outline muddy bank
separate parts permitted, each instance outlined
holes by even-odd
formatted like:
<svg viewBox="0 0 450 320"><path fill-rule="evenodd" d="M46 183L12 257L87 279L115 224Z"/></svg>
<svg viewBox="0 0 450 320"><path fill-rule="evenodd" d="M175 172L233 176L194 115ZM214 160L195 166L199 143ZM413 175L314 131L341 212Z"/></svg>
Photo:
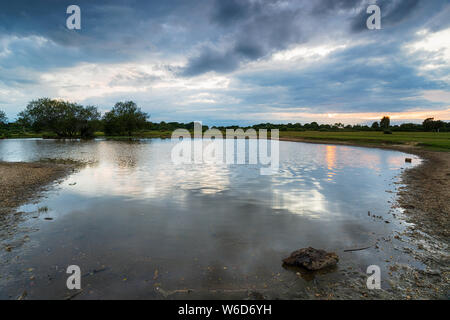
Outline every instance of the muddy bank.
<svg viewBox="0 0 450 320"><path fill-rule="evenodd" d="M48 184L69 174L75 171L78 166L76 163L65 163L62 161L55 162L49 161L43 162L33 162L29 163L19 162L0 162L0 214L5 213L37 196Z"/></svg>
<svg viewBox="0 0 450 320"><path fill-rule="evenodd" d="M405 210L405 212L410 221L416 224L419 229L442 240L448 242L450 234L450 222L449 218L450 210L450 153L422 151L413 152L418 155L424 160L422 164L406 171L402 178L406 186L404 190L399 191L399 203Z"/></svg>

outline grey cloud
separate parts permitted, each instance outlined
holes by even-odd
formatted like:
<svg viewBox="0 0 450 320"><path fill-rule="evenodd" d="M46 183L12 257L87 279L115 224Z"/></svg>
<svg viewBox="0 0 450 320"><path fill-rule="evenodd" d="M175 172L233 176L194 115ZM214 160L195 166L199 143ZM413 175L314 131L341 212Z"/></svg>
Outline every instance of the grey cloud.
<svg viewBox="0 0 450 320"><path fill-rule="evenodd" d="M312 12L312 14L317 15L322 15L327 14L331 12L335 12L338 9L349 9L356 8L360 7L360 6L363 1L364 0L320 0L316 2L315 3Z"/></svg>
<svg viewBox="0 0 450 320"><path fill-rule="evenodd" d="M382 23L382 27L391 31L403 32L407 29L414 29L430 19L430 14L434 15L448 2L445 0L437 0L433 1L419 0L380 0L375 3L381 8ZM353 19L351 26L351 30L355 32L367 31L366 22L368 15L366 12L365 6ZM403 28L399 28L398 26L407 22L407 25ZM420 12L420 16L414 15Z"/></svg>
<svg viewBox="0 0 450 320"><path fill-rule="evenodd" d="M416 71L416 61L409 60L396 49L390 46L380 47L375 44L370 44L340 51L334 54L327 61L317 65L312 65L305 69L284 72L262 71L251 72L238 76L239 81L254 89L249 94L236 92L237 97L241 99L243 106L260 103L287 111L291 108L306 107L315 112L346 112L403 111L414 108L442 108L444 104L427 101L421 97L421 90L450 90L450 85L442 80L432 80ZM372 58L381 57L388 58L382 63L368 63ZM360 58L364 52L364 59Z"/></svg>
<svg viewBox="0 0 450 320"><path fill-rule="evenodd" d="M133 0L129 1L121 0L110 1L104 0L79 0L75 3L80 6L82 23L81 30L67 30L66 25L66 9L70 2L51 0L37 1L31 0L21 1L0 1L0 37L14 37L25 38L33 36L41 37L50 40L59 51L58 55L49 52L49 62L56 66L76 64L81 61L122 61L127 60L145 52L152 52L152 48L161 48L167 52L173 47L177 45L177 34L171 34L169 38L165 29L168 23L188 23L189 17L196 16L201 0L184 1L180 0L158 1ZM74 60L70 51L79 52ZM33 60L33 56L28 56L29 61ZM65 49L69 54L64 54Z"/></svg>
<svg viewBox="0 0 450 320"><path fill-rule="evenodd" d="M226 26L248 18L259 11L260 11L261 7L258 2L252 2L244 0L229 0L225 1L221 0L215 0L214 6L211 19L212 21L221 25Z"/></svg>
<svg viewBox="0 0 450 320"><path fill-rule="evenodd" d="M126 75L118 74L113 77L109 83L110 86L119 86L123 85L125 86L134 85L138 86L151 84L159 80L161 80L161 77L146 73L147 72L138 71L134 71L129 74Z"/></svg>
<svg viewBox="0 0 450 320"><path fill-rule="evenodd" d="M193 76L207 72L213 70L219 72L229 72L235 69L239 66L239 57L232 52L222 52L221 50L210 48L204 48L200 55L191 59L188 66L182 70L182 74L186 76Z"/></svg>
<svg viewBox="0 0 450 320"><path fill-rule="evenodd" d="M203 47L200 53L191 57L186 67L181 73L186 76L192 76L211 71L222 72L229 72L238 68L242 62L261 58L276 50L284 49L294 42L299 42L303 40L303 36L300 28L301 14L300 9L291 3L287 6L283 6L280 1L259 3L257 9L248 9L253 6L250 1L243 1L238 4L232 1L230 5L233 9L223 9L221 4L217 4L220 8L219 15L216 10L213 17L223 24L238 19L242 19L237 23L231 25L235 28L226 36L228 40L224 48L218 49L211 49L211 45ZM248 19L243 19L250 10L252 14ZM243 13L239 13L241 9Z"/></svg>
<svg viewBox="0 0 450 320"><path fill-rule="evenodd" d="M233 71L246 62L260 59L269 55L274 51L286 49L291 45L304 43L315 37L334 33L336 26L341 25L343 30L349 29L355 33L360 33L364 30L368 31L366 26L367 14L367 1L359 0L321 0L317 2L299 1L267 1L233 0L231 1L216 1L211 16L212 21L222 27L221 32L222 37L212 41L201 50L191 56L186 67L180 74L187 76L193 76L211 71L218 72L229 72ZM384 29L389 29L389 33L371 33L370 36L385 44L389 43L394 40L402 42L414 36L416 29L430 21L431 17L435 16L445 4L445 0L436 0L436 2L428 2L424 0L380 0L376 2L382 9L382 25ZM328 26L323 19L333 21ZM335 15L338 9L340 14Z"/></svg>

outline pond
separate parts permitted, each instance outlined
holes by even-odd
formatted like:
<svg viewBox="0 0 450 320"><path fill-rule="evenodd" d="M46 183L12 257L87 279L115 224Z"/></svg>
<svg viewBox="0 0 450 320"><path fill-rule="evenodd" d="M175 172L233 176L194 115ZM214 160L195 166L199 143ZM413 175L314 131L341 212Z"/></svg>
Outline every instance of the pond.
<svg viewBox="0 0 450 320"><path fill-rule="evenodd" d="M400 210L395 205L395 192L400 187L399 176L404 169L420 162L416 157L401 152L371 148L287 142L280 141L280 169L275 175L261 176L258 165L195 164L174 165L170 157L173 141L154 139L134 141L64 141L33 139L0 141L0 161L35 161L46 158L56 158L89 161L88 165L47 189L42 198L17 209L25 214L15 234L0 241L27 238L14 254L1 252L0 299L14 299L25 290L29 298L63 299L70 293L66 286L68 265L77 265L81 268L83 290L76 299L136 298L141 299L214 298L245 298L250 290L278 298L295 298L311 287L323 285L320 280L343 277L339 270L358 270L364 273L368 265L379 265L386 274L386 258L393 254L392 248L381 251L372 247L379 239L405 227ZM309 246L339 253L340 261L335 270L310 274L283 268L281 260L295 250ZM368 246L373 248L347 253L342 250ZM408 261L410 257L395 253L398 261ZM405 163L405 157L413 157L413 164Z"/></svg>

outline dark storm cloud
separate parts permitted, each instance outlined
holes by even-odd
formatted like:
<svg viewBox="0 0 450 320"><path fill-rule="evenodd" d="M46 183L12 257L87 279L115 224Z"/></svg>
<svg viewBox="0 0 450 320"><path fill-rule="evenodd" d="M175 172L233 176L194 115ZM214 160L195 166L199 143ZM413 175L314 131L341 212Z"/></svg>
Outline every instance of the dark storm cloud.
<svg viewBox="0 0 450 320"><path fill-rule="evenodd" d="M214 8L212 12L211 20L223 26L227 26L231 24L242 20L247 19L256 13L260 12L262 8L260 4L256 2L252 2L243 0L228 0L226 1L216 0L214 4Z"/></svg>
<svg viewBox="0 0 450 320"><path fill-rule="evenodd" d="M371 32L367 29L366 22L369 15L365 12L368 5L367 1L359 0L322 0L313 2L303 1L259 1L241 0L221 1L214 1L214 7L211 11L211 21L222 28L222 38L226 38L225 45L216 46L220 39L203 46L202 50L192 55L186 67L181 73L185 76L195 76L209 71L222 72L229 72L235 70L244 63L266 57L274 51L283 50L294 44L298 44L335 30L327 30L324 21L340 21L342 30L350 30L357 33L362 31ZM383 42L388 43L394 37L400 41L406 40L425 24L430 22L430 17L436 14L447 2L443 0L430 1L420 0L380 0L376 2L381 8L383 29L389 29L389 33L382 34Z"/></svg>
<svg viewBox="0 0 450 320"><path fill-rule="evenodd" d="M212 48L205 48L199 56L191 59L189 63L188 67L183 70L183 74L187 76L191 76L201 74L213 70L219 72L229 72L235 70L239 65L240 57L234 53L236 52L224 52L220 50Z"/></svg>
<svg viewBox="0 0 450 320"><path fill-rule="evenodd" d="M314 6L312 12L312 14L317 15L322 15L327 14L331 12L335 12L337 10L357 8L360 7L360 6L363 1L364 0L320 0L314 2Z"/></svg>
<svg viewBox="0 0 450 320"><path fill-rule="evenodd" d="M21 1L0 1L0 38L16 36L21 39L28 37L39 37L49 40L59 47L57 55L47 51L49 59L47 66L71 65L83 61L121 61L145 52L151 52L153 47L161 47L170 50L178 40L177 35L173 34L168 37L164 28L173 16L174 23L190 23L182 17L188 16L195 17L200 0L191 1L175 0L164 1L124 0L109 1L103 0L92 1L88 0L68 1L46 0L42 1L25 0ZM67 16L66 11L68 6L75 3L81 8L81 30L67 30L66 25ZM31 53L26 59L33 60ZM24 56L28 50L22 50ZM65 49L68 54L61 54Z"/></svg>
<svg viewBox="0 0 450 320"><path fill-rule="evenodd" d="M426 23L430 22L430 18L446 5L448 5L448 0L436 0L432 1L422 0L379 0L375 3L381 8L382 24L382 28L387 29L397 34L400 32L408 33L408 30L412 31ZM356 32L367 31L366 22L368 15L366 12L366 7L362 7L357 15L353 19L351 26L352 31ZM403 23L403 27L398 27L402 25Z"/></svg>
<svg viewBox="0 0 450 320"><path fill-rule="evenodd" d="M224 3L224 1L216 1L212 16L212 21L226 28L222 31L227 32L227 43L221 48L213 48L209 45L204 46L199 54L192 57L182 74L186 76L193 76L210 71L227 72L235 70L243 62L259 59L276 50L285 49L289 44L302 42L304 38L300 29L301 15L301 10L294 2L268 1L254 3L248 0L234 1Z"/></svg>

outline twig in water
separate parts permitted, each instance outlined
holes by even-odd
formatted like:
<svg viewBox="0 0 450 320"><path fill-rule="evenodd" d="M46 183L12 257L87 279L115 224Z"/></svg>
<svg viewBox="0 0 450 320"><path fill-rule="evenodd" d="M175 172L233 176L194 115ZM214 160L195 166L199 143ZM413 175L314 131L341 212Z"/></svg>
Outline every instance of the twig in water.
<svg viewBox="0 0 450 320"><path fill-rule="evenodd" d="M74 293L73 294L66 297L65 296L65 300L70 300L77 296L78 295L83 292L83 289L80 290Z"/></svg>
<svg viewBox="0 0 450 320"><path fill-rule="evenodd" d="M357 251L364 250L372 247L373 246L369 246L367 247L352 249L348 249L344 250L344 252L348 252Z"/></svg>

